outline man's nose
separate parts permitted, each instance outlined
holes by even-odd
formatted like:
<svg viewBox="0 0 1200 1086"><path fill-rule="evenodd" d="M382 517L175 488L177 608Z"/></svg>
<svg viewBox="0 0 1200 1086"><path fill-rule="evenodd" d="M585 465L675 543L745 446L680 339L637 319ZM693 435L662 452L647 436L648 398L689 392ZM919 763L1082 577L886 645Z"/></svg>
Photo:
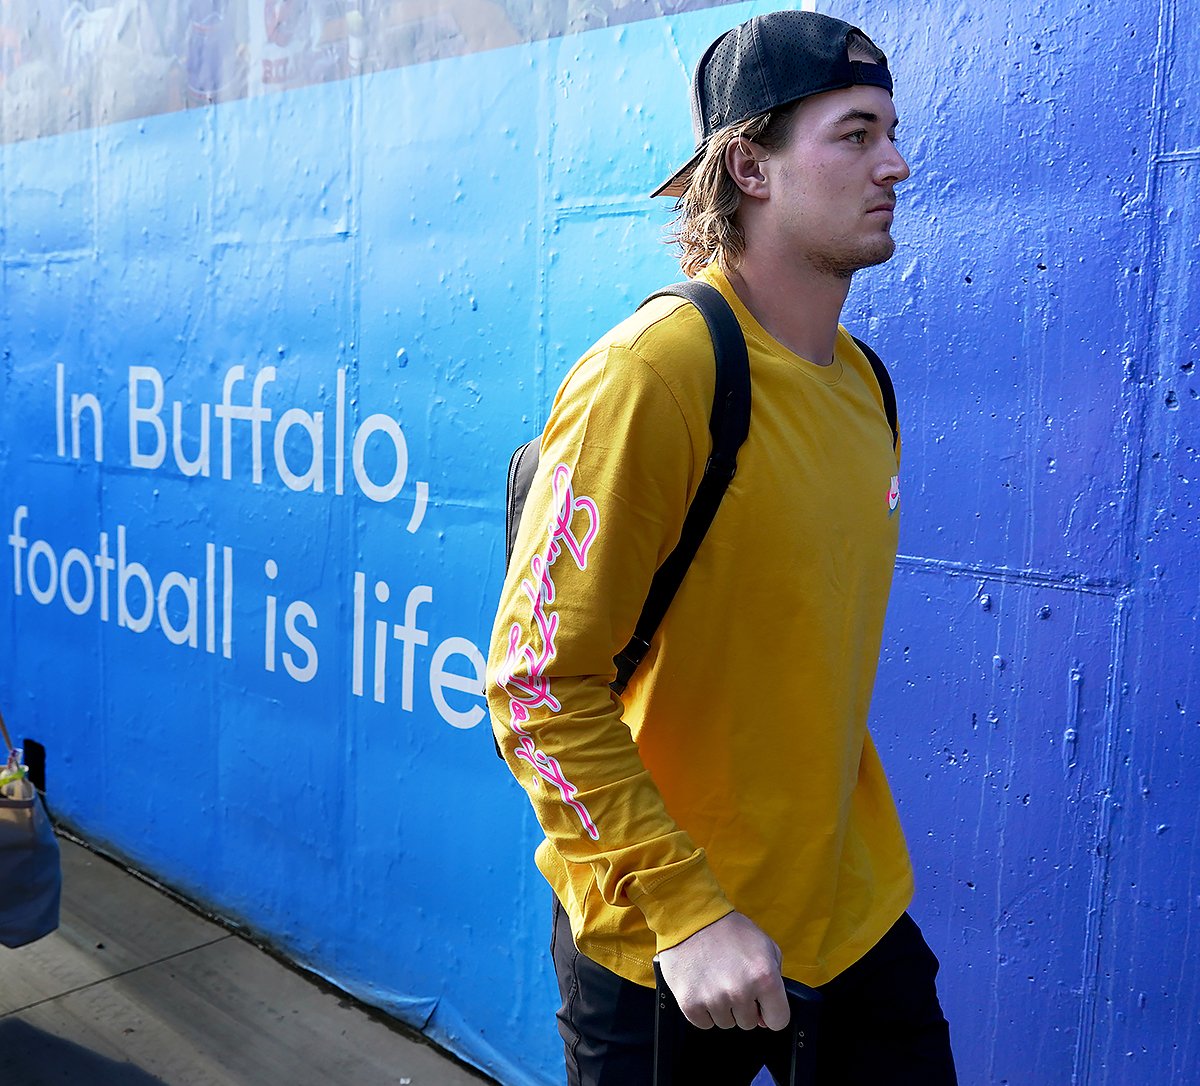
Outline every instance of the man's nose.
<svg viewBox="0 0 1200 1086"><path fill-rule="evenodd" d="M905 159L898 149L894 144L890 144L890 153L880 168L880 184L894 184L906 180L910 175L910 169Z"/></svg>

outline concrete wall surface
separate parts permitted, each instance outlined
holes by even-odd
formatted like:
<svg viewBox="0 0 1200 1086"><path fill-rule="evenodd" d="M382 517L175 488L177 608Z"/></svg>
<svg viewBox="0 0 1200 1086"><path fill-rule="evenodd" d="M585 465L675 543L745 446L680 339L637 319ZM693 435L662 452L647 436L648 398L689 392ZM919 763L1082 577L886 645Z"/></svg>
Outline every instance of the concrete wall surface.
<svg viewBox="0 0 1200 1086"><path fill-rule="evenodd" d="M548 959L549 894L530 862L539 834L523 794L494 759L480 684L501 566L504 474L510 448L537 431L565 367L651 288L679 276L661 236L667 212L645 194L691 151L687 87L693 62L716 33L771 6L660 0L269 4L212 0L70 4L0 3L0 604L0 702L15 732L45 745L50 803L64 822L513 1085L560 1078ZM825 2L815 7L863 26L889 53L911 179L900 189L896 258L856 279L844 320L891 364L904 436L902 541L872 722L908 831L920 882L914 912L943 961L942 988L964 1084L1127 1086L1193 1082L1200 1059L1200 882L1196 848L1200 745L1200 1Z"/></svg>

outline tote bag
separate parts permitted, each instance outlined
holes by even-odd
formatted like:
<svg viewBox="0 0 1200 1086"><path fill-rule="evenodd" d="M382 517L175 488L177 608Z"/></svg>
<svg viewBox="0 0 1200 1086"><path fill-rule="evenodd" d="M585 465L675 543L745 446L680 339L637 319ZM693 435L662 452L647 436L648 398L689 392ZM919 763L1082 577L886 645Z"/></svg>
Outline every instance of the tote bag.
<svg viewBox="0 0 1200 1086"><path fill-rule="evenodd" d="M0 715L0 728L7 750L7 762L0 772L0 944L12 948L22 946L48 934L58 928L61 893L61 870L59 846L47 813L21 762L20 752L14 748Z"/></svg>

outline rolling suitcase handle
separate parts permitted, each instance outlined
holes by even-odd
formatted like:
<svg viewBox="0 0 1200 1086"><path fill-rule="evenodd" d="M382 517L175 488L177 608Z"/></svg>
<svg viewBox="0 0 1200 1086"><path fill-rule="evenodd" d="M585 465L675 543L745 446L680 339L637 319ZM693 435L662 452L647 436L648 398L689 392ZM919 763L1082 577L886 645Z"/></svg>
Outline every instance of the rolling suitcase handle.
<svg viewBox="0 0 1200 1086"><path fill-rule="evenodd" d="M816 1080L816 1052L817 1030L822 994L817 990L784 977L784 985L791 1011L791 1017L786 1031L790 1050L790 1072L786 1086L811 1086ZM696 1029L684 1017L664 980L657 957L654 961L656 985L654 1056L654 1086L694 1086L676 1077L687 1041L688 1031Z"/></svg>

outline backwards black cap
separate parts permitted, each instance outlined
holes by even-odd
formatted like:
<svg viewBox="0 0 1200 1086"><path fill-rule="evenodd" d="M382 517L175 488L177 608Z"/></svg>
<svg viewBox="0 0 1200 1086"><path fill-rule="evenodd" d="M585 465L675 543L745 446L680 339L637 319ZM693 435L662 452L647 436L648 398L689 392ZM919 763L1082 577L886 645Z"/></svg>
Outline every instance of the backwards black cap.
<svg viewBox="0 0 1200 1086"><path fill-rule="evenodd" d="M697 147L692 157L651 195L682 196L711 136L724 127L806 97L859 84L879 86L891 93L893 85L886 61L876 64L848 60L847 38L851 31L863 32L845 22L813 12L783 11L757 16L720 36L711 44L697 64L692 83L692 118Z"/></svg>

